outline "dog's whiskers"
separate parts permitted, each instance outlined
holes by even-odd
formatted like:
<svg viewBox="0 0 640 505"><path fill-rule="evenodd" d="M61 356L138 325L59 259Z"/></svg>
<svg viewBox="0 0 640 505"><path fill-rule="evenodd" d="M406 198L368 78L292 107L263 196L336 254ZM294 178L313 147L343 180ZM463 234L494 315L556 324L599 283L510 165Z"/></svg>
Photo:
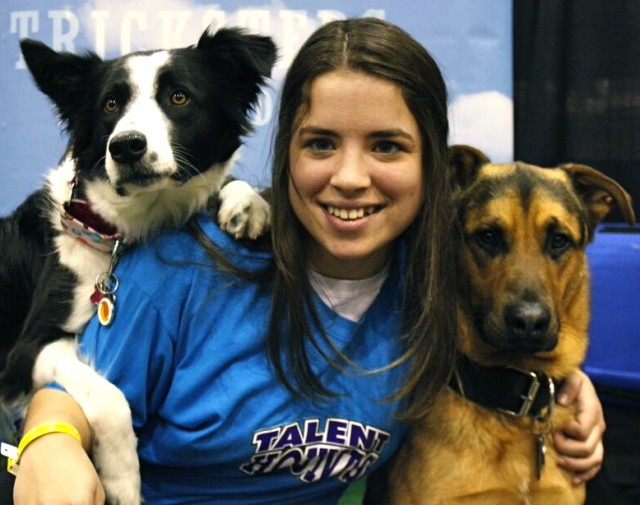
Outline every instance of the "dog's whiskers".
<svg viewBox="0 0 640 505"><path fill-rule="evenodd" d="M106 155L101 157L93 164L93 169L96 169L102 166L105 166L106 159ZM107 180L108 178L106 171L104 173L100 173L100 178L103 180Z"/></svg>
<svg viewBox="0 0 640 505"><path fill-rule="evenodd" d="M172 145L174 156L177 166L178 172L185 172L196 175L201 177L204 175L191 160L195 157L186 149L180 145L174 143Z"/></svg>

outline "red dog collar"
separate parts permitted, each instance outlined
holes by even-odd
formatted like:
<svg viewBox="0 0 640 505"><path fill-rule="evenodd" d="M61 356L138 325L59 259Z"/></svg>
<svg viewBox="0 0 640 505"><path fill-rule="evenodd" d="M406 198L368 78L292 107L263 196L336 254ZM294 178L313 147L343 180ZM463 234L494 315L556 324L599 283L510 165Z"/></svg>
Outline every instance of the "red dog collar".
<svg viewBox="0 0 640 505"><path fill-rule="evenodd" d="M113 226L105 221L98 215L92 211L90 204L86 201L73 199L63 204L61 212L61 225L68 234L87 245L101 252L107 253L111 253L115 245L116 241L121 240L121 236Z"/></svg>

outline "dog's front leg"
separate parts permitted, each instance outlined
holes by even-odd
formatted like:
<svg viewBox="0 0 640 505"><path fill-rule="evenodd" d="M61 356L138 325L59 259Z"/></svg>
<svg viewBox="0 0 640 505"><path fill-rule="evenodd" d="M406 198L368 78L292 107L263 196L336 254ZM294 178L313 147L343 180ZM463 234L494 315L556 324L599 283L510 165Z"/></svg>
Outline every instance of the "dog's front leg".
<svg viewBox="0 0 640 505"><path fill-rule="evenodd" d="M131 413L127 400L119 389L102 377L91 367L80 361L75 341L70 338L53 342L42 349L37 358L33 376L36 387L52 382L60 384L79 404L92 428L94 437L92 452L92 459L100 476L108 501L112 505L139 505L141 501L141 489L139 465L136 448L137 440L133 430Z"/></svg>

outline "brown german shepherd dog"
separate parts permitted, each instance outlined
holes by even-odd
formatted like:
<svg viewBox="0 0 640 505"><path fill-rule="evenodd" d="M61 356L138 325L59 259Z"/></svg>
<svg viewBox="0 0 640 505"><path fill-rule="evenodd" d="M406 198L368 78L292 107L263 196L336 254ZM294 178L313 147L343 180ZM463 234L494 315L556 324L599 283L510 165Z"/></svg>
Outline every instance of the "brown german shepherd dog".
<svg viewBox="0 0 640 505"><path fill-rule="evenodd" d="M460 231L459 360L450 385L440 394L432 411L414 425L389 470L386 494L377 492L377 499L390 504L449 505L453 504L498 505L504 504L571 505L584 503L585 486L573 486L570 474L557 466L551 433L567 425L574 413L569 409L554 406L554 390L581 364L586 354L589 317L589 275L584 249L594 236L594 229L616 202L629 225L635 222L630 196L614 181L591 167L569 163L549 170L523 163L492 164L482 152L466 146L453 146L450 151L459 217Z"/></svg>

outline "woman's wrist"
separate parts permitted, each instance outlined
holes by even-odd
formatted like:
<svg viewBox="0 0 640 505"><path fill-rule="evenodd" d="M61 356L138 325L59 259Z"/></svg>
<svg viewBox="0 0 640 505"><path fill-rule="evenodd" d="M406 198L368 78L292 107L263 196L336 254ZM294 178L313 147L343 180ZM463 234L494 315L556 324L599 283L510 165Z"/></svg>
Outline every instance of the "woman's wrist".
<svg viewBox="0 0 640 505"><path fill-rule="evenodd" d="M16 452L8 458L8 463L7 470L14 474L22 454L30 445L39 439L47 435L62 434L69 436L77 441L82 446L82 442L80 434L76 428L67 422L57 421L51 421L34 426L24 433L19 444Z"/></svg>
<svg viewBox="0 0 640 505"><path fill-rule="evenodd" d="M85 451L89 452L92 442L92 435L90 426L81 408L71 395L59 389L44 388L37 391L32 398L25 421L24 432L25 436L38 427L46 431L48 426L54 430L45 437L57 436L67 436L70 440L75 437L80 442ZM23 450L28 449L29 443ZM55 433L57 427L60 431ZM36 443L35 439L32 443Z"/></svg>

